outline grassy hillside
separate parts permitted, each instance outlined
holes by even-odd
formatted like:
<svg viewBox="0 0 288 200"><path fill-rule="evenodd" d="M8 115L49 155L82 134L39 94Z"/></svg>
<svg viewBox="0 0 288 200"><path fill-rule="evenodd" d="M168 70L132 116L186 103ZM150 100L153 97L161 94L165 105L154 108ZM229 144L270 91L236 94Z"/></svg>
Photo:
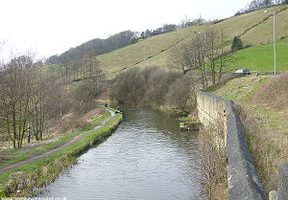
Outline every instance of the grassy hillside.
<svg viewBox="0 0 288 200"><path fill-rule="evenodd" d="M144 65L143 60L144 62L144 54L147 60L147 63L149 63L151 59L160 54L167 54L167 50L168 50L172 47L191 35L196 31L204 29L205 25L203 26L195 26L188 28L152 37L135 44L129 46L109 53L98 56L98 58L102 66L104 71L109 74L112 74L136 65L139 66ZM156 66L165 66L165 62L157 64L156 62Z"/></svg>
<svg viewBox="0 0 288 200"><path fill-rule="evenodd" d="M229 66L229 69L245 68L248 68L254 71L263 72L273 72L274 68L274 63L273 44L268 44L266 45L260 45L245 49L238 51L233 55L235 62L231 62ZM287 57L288 53L288 39L284 39L277 42L276 48L277 54L277 71L287 71L288 67L288 61Z"/></svg>
<svg viewBox="0 0 288 200"><path fill-rule="evenodd" d="M103 69L108 75L108 77L112 77L119 72L131 67L141 67L145 66L144 57L146 58L146 66L165 67L169 67L169 54L175 45L191 37L195 34L204 30L210 27L223 30L225 39L227 43L227 48L229 48L234 36L240 36L244 45L248 45L255 46L261 44L266 44L272 42L272 20L273 12L277 12L277 38L278 40L288 35L288 23L284 23L288 17L288 5L282 5L252 12L238 16L229 18L218 22L212 22L198 26L193 26L173 32L153 37L142 41L136 44L125 47L106 54L100 55L98 58L101 63ZM241 51L242 55L254 53L255 55L258 49L270 55L270 45L267 46L258 46L254 49L250 50L246 49ZM265 65L260 63L254 68L254 64L248 63L248 58L240 65L244 64L254 70L257 70ZM282 43L278 45L279 51L283 51L283 55L286 52L284 48L286 44ZM268 66L264 70L269 69L271 64L264 63ZM262 53L256 56L261 57ZM247 54L243 52L247 50ZM281 53L279 55L280 58Z"/></svg>

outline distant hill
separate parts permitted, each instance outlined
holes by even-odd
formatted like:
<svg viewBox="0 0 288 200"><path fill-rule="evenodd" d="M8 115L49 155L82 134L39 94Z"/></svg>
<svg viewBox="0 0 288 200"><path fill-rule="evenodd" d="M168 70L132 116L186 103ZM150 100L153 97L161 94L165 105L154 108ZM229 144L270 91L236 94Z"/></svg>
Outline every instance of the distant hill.
<svg viewBox="0 0 288 200"><path fill-rule="evenodd" d="M241 56L245 55L246 50L249 53L253 52L261 60L261 54L254 52L262 46L264 51L266 49L270 51L270 46L265 44L270 44L273 40L273 13L276 12L276 33L277 41L288 36L288 23L286 23L288 18L288 5L278 5L235 16L221 20L217 20L199 25L190 26L179 30L155 36L142 40L137 43L129 45L129 40L133 37L134 33L130 31L126 31L115 35L105 40L98 39L92 40L68 51L61 55L55 57L58 62L82 58L86 55L89 57L96 55L102 69L108 78L112 78L120 72L133 67L142 67L146 66L170 68L169 56L175 45L186 41L194 35L204 31L208 28L223 30L225 43L227 44L227 48L231 47L234 36L240 37L244 46L249 47L258 47L251 50L247 48L239 52ZM256 71L263 71L272 69L270 66L270 60L265 64L265 69L261 70L262 63L255 64L251 63L245 57L243 61L235 64L229 68L240 66L251 66L252 71L254 66ZM285 48L280 48L282 53L286 52ZM281 47L287 43L285 41ZM53 61L53 56L49 59ZM284 61L280 64L284 65ZM252 60L255 63L255 59ZM121 42L118 41L120 38Z"/></svg>
<svg viewBox="0 0 288 200"><path fill-rule="evenodd" d="M276 12L277 16L276 21L276 29L277 33L276 36L278 40L288 36L288 23L286 23L288 18L288 5L279 5L247 13L222 20L207 23L200 25L192 26L172 32L152 37L132 45L101 55L97 57L103 70L110 78L114 77L118 73L132 67L142 67L146 66L161 67L171 67L169 60L169 55L174 46L192 37L196 34L208 28L222 29L224 33L224 38L228 48L232 47L231 46L234 35L240 37L244 46L255 46L269 44L273 41L273 12Z"/></svg>
<svg viewBox="0 0 288 200"><path fill-rule="evenodd" d="M112 51L126 46L129 45L131 39L134 35L135 33L131 31L127 30L129 31L124 31L117 34L113 35L106 39L94 39L84 43L79 46L72 48L60 55L59 56L55 55L48 58L47 62L48 64L63 63L66 61L76 60L84 58L86 56L90 57L98 55Z"/></svg>

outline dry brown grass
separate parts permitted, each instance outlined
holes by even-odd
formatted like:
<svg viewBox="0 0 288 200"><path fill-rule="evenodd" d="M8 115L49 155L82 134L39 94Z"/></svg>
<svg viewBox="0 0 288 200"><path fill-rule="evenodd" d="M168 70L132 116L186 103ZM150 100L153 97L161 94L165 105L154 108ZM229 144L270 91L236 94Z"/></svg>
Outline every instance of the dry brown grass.
<svg viewBox="0 0 288 200"><path fill-rule="evenodd" d="M256 169L266 192L277 189L277 178L278 168L281 163L288 162L288 133L287 135L288 126L288 73L280 75L276 78L271 78L254 93L253 93L241 103L242 110L240 112L243 123L245 126L245 131Z"/></svg>
<svg viewBox="0 0 288 200"><path fill-rule="evenodd" d="M283 130L277 130L273 131L273 126L272 128L268 119L262 117L256 116L246 111L241 113L242 119L245 126L245 131L246 135L253 158L256 169L262 183L266 192L276 190L277 186L277 176L278 168L281 163L288 162L288 148L287 135L283 134Z"/></svg>
<svg viewBox="0 0 288 200"><path fill-rule="evenodd" d="M288 74L286 73L285 73L281 75L273 79L272 79L267 83L259 90L256 93L252 98L253 102L256 104L267 107L267 108L279 110L288 109Z"/></svg>
<svg viewBox="0 0 288 200"><path fill-rule="evenodd" d="M83 121L86 122L91 122L94 116L99 116L100 114L104 114L105 112L106 111L100 108L96 108L98 109L95 109L85 114L82 118Z"/></svg>
<svg viewBox="0 0 288 200"><path fill-rule="evenodd" d="M257 172L266 192L277 189L277 178L278 168L281 163L288 162L288 74L283 74L275 79L270 76L260 76L256 77L252 76L245 77L229 81L226 85L214 92L234 101L237 104L241 106L241 119L245 127L245 133Z"/></svg>
<svg viewBox="0 0 288 200"><path fill-rule="evenodd" d="M201 127L199 135L199 146L201 154L202 160L201 158L202 163L201 164L202 168L201 169L204 176L204 180L202 182L203 188L207 198L212 200L217 200L228 199L227 171L226 168L227 167L226 160L226 150L223 145L224 134L223 121L219 120L219 123L215 123L217 124L205 127Z"/></svg>

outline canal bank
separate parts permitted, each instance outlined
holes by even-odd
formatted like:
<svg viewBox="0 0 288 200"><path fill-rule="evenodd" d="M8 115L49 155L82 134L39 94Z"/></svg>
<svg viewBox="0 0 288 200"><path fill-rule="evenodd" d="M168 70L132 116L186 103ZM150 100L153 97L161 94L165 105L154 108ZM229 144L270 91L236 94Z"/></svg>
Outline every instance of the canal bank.
<svg viewBox="0 0 288 200"><path fill-rule="evenodd" d="M194 132L179 132L179 121L160 112L150 109L137 108L125 110L125 118L119 127L112 136L95 148L91 148L88 152L82 155L78 159L78 163L59 176L54 183L42 189L42 194L38 197L65 197L70 200L77 199L165 199L202 199L201 172L201 163L198 148L198 134Z"/></svg>
<svg viewBox="0 0 288 200"><path fill-rule="evenodd" d="M0 168L0 197L15 196L29 196L33 195L33 188L42 186L52 182L63 170L75 163L77 156L84 152L92 146L105 140L118 126L122 119L122 114L116 114L111 110L109 109L110 115L104 118L94 118L90 123L90 124L80 131L69 134L74 137L63 137L60 145L56 145L55 147L37 155L21 161Z"/></svg>

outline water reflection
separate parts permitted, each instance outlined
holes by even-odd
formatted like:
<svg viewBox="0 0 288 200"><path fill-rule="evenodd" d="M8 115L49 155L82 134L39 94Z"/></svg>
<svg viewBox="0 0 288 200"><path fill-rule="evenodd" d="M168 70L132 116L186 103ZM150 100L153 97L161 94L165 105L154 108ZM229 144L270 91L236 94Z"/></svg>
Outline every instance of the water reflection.
<svg viewBox="0 0 288 200"><path fill-rule="evenodd" d="M178 131L178 122L158 112L148 109L126 110L125 120L114 134L106 141L95 148L91 149L77 160L79 163L63 174L51 185L44 189L41 197L65 197L68 199L152 199L158 200L179 199L201 199L201 192L199 162L197 147L197 133L182 133Z"/></svg>

